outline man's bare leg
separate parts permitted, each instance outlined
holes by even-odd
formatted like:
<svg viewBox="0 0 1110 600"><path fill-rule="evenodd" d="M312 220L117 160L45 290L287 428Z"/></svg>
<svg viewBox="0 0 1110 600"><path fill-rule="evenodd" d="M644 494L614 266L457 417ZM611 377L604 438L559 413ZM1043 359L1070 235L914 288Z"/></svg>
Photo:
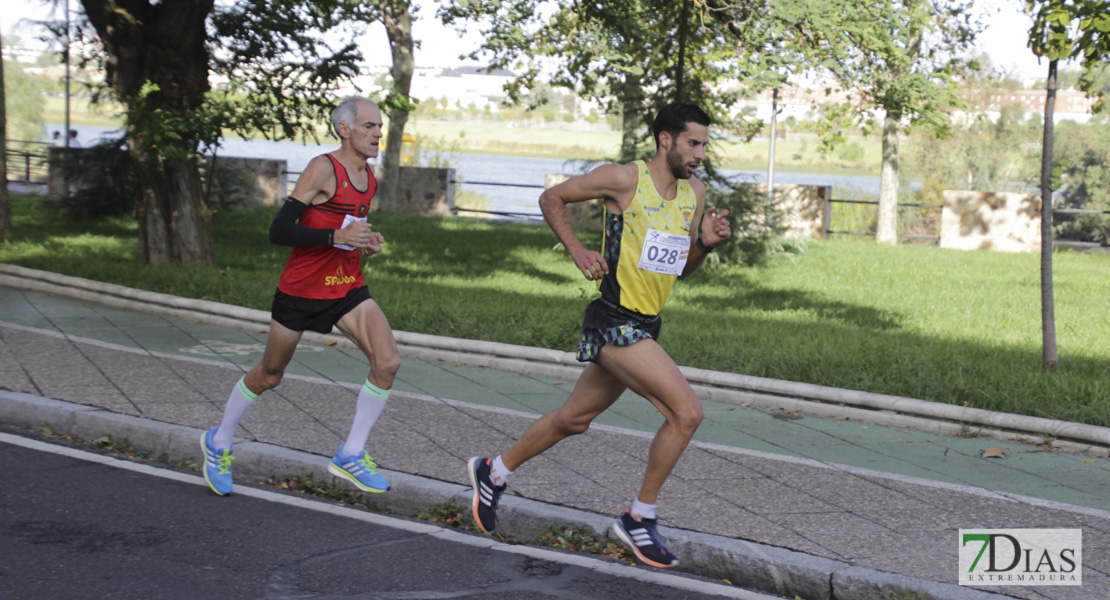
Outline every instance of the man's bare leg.
<svg viewBox="0 0 1110 600"><path fill-rule="evenodd" d="M582 373L570 395L563 405L533 422L516 442L500 456L508 470L514 470L531 458L543 452L568 436L580 434L586 431L593 419L611 406L627 387L605 369L591 362Z"/></svg>
<svg viewBox="0 0 1110 600"><path fill-rule="evenodd" d="M369 361L370 369L367 379L376 386L382 389L390 389L400 366L400 358L393 332L383 311L373 299L361 303L342 317L337 324L340 331L360 348Z"/></svg>
<svg viewBox="0 0 1110 600"><path fill-rule="evenodd" d="M278 386L282 380L285 370L292 359L303 332L295 331L287 328L276 321L271 320L267 341L262 360L244 376L244 382L251 392L257 395Z"/></svg>
<svg viewBox="0 0 1110 600"><path fill-rule="evenodd" d="M666 420L658 431L650 447L647 465L638 498L644 504L655 504L662 486L695 433L703 418L701 402L689 385L676 364L656 341L647 338L628 346L605 345L596 360L613 378L653 403Z"/></svg>
<svg viewBox="0 0 1110 600"><path fill-rule="evenodd" d="M228 448L241 420L254 401L263 392L278 386L303 334L289 329L272 320L262 360L245 375L229 397L220 426L213 435L213 443L218 448ZM246 390L241 389L239 385L246 386Z"/></svg>

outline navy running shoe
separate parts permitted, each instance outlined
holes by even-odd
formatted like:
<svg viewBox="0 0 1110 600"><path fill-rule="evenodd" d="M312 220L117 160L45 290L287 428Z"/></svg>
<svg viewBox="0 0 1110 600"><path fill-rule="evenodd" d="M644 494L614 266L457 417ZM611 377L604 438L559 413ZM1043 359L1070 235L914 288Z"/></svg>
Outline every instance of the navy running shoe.
<svg viewBox="0 0 1110 600"><path fill-rule="evenodd" d="M331 474L351 482L361 490L374 493L381 493L390 490L390 484L385 477L377 473L376 464L365 450L361 454L343 455L343 448L342 444L327 467Z"/></svg>
<svg viewBox="0 0 1110 600"><path fill-rule="evenodd" d="M202 434L200 441L201 447L205 458L203 468L204 477L210 488L218 495L228 495L232 493L233 485L231 470L231 461L235 458L231 448L218 449L212 444L212 439L219 427L213 427Z"/></svg>
<svg viewBox="0 0 1110 600"><path fill-rule="evenodd" d="M472 506L473 518L484 533L490 533L495 530L498 516L500 498L506 488L505 484L495 485L490 476L491 459L487 458L474 457L469 459L468 465L469 477L474 491Z"/></svg>
<svg viewBox="0 0 1110 600"><path fill-rule="evenodd" d="M628 546L639 560L648 565L663 568L675 567L679 561L671 551L665 545L657 530L657 520L645 518L639 521L634 520L627 509L612 527L612 531L624 544Z"/></svg>

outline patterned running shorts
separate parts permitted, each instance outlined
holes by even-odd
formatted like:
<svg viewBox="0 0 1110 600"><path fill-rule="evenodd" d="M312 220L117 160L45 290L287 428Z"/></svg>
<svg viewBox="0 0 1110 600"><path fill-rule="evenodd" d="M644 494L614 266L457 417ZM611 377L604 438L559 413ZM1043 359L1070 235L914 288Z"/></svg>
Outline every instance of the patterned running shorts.
<svg viewBox="0 0 1110 600"><path fill-rule="evenodd" d="M619 306L602 298L598 298L588 305L585 312L576 358L581 362L594 361L603 345L608 344L619 346L627 346L643 339L658 339L661 327L661 319L659 315L651 316L643 315Z"/></svg>

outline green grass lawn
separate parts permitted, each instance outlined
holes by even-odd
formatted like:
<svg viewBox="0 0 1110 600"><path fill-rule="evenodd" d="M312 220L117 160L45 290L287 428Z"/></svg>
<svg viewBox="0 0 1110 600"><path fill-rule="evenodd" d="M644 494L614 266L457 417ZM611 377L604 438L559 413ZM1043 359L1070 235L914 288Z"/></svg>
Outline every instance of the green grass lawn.
<svg viewBox="0 0 1110 600"><path fill-rule="evenodd" d="M809 241L804 253L776 259L762 268L710 265L676 286L665 312L661 343L684 365L1110 426L1110 298L1105 287L1110 275L1110 255L1061 253L1054 257L1055 304L1060 364L1054 372L1042 371L1039 266L1038 255L956 251L922 246L883 247L861 240ZM375 213L369 219L387 239L384 252L363 262L370 289L398 330L569 350L573 350L583 307L597 292L582 278L548 229L541 225ZM45 200L23 197L13 201L14 237L0 243L0 261L155 291L268 310L272 292L289 250L267 243L271 209L225 211L214 214L218 267L139 266L136 227L129 219L80 222L62 220ZM588 244L599 245L598 233L582 232Z"/></svg>
<svg viewBox="0 0 1110 600"><path fill-rule="evenodd" d="M420 139L425 146L443 146L454 144L460 151L504 155L591 160L612 159L619 154L620 132L590 132L523 127L517 127L507 123L491 123L475 124L452 121L412 120L405 130ZM859 175L879 174L881 143L878 138L853 137L849 140L862 146L863 154L856 160L843 160L834 155L822 156L819 151L820 144L816 135L805 134L786 140L776 140L776 169L797 172L830 172ZM710 143L720 169L764 170L768 167L769 139L759 138L748 142L716 140Z"/></svg>
<svg viewBox="0 0 1110 600"><path fill-rule="evenodd" d="M612 159L619 154L620 132L590 132L524 127L515 124L495 122L476 124L466 122L412 119L406 127L406 132L418 137L422 148L429 150L448 148L458 152L567 159L594 160ZM879 138L851 137L849 141L861 145L864 154L857 160L843 160L834 154L825 156L819 153L819 140L815 134L792 135L790 139L776 141L776 169L782 171L871 175L879 173L881 146ZM719 168L763 171L768 167L769 140L764 137L747 142L714 139L712 145ZM122 108L115 103L91 104L87 98L79 96L72 100L70 110L72 124L122 128ZM44 121L50 123L63 123L65 116L63 99L48 95L44 109ZM319 138L327 143L327 126L319 127Z"/></svg>

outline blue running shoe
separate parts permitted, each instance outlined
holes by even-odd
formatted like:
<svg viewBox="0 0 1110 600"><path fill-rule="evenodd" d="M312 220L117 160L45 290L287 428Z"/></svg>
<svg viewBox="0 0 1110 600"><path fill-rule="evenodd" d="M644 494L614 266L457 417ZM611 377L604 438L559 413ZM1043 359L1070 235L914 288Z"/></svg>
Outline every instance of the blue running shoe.
<svg viewBox="0 0 1110 600"><path fill-rule="evenodd" d="M468 471L473 490L472 513L475 521L484 533L490 533L495 530L499 511L499 500L506 488L505 484L495 485L490 475L491 467L491 458L472 457L468 462Z"/></svg>
<svg viewBox="0 0 1110 600"><path fill-rule="evenodd" d="M638 559L647 565L663 568L675 567L679 561L665 545L657 530L657 520L645 518L639 521L633 519L628 510L612 526L613 533L626 545L630 548Z"/></svg>
<svg viewBox="0 0 1110 600"><path fill-rule="evenodd" d="M231 461L235 459L232 448L220 449L215 448L212 439L219 427L213 427L202 434L200 442L205 459L203 469L205 479L211 489L218 495L228 495L232 493L233 485L231 470Z"/></svg>
<svg viewBox="0 0 1110 600"><path fill-rule="evenodd" d="M349 480L362 490L367 492L378 493L388 491L390 487L389 481L375 470L377 466L367 452L363 451L362 455L342 455L344 447L340 446L328 467L328 471L335 476Z"/></svg>

